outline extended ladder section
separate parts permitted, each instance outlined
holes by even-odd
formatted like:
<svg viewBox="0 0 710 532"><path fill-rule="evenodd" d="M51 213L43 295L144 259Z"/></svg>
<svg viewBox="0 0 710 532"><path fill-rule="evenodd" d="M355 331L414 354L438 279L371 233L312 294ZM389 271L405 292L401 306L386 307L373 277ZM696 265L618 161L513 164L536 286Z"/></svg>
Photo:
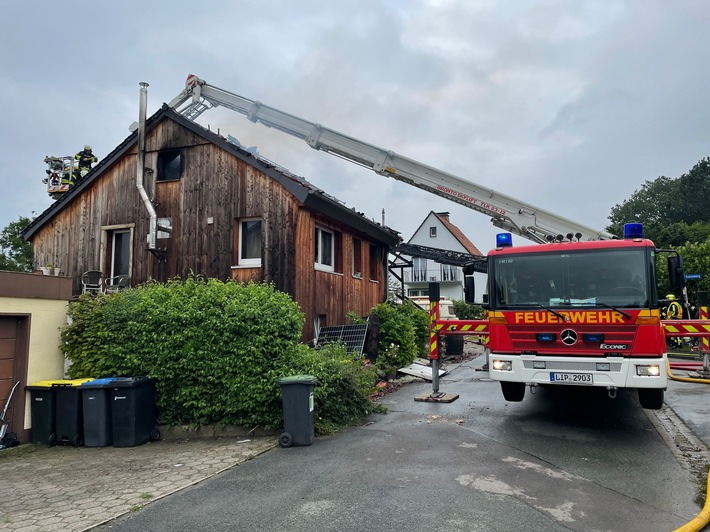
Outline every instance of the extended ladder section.
<svg viewBox="0 0 710 532"><path fill-rule="evenodd" d="M467 207L491 217L491 222L496 226L539 243L561 238L588 240L613 239L613 235L587 227L539 208L524 203L511 197L411 159L354 138L263 104L212 86L194 75L189 75L184 89L168 106L193 121L206 110L220 105L245 115L250 121L274 128L305 141L313 149L324 151L370 169L377 173L412 185Z"/></svg>

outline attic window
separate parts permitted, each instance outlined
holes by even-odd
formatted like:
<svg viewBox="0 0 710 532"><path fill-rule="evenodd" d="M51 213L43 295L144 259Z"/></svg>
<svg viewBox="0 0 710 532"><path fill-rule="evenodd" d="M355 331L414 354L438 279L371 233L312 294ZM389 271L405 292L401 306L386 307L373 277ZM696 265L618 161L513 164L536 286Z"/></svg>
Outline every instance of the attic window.
<svg viewBox="0 0 710 532"><path fill-rule="evenodd" d="M163 150L158 153L158 170L156 180L157 182L179 180L181 176L183 164L182 163L182 150L178 149L172 149L168 150Z"/></svg>
<svg viewBox="0 0 710 532"><path fill-rule="evenodd" d="M429 235L431 238L435 238L437 235L437 227L433 226L429 228Z"/></svg>

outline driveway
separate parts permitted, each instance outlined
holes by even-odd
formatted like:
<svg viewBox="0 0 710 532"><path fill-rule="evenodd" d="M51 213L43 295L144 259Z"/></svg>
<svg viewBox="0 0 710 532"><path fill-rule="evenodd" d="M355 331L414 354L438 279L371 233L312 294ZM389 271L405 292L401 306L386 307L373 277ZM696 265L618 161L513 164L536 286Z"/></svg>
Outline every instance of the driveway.
<svg viewBox="0 0 710 532"><path fill-rule="evenodd" d="M602 389L545 389L519 403L505 403L497 383L491 381L485 372L477 371L483 361L479 357L456 366L441 380L441 390L460 397L451 404L416 402L412 398L430 388L429 384L410 384L382 399L390 413L370 417L367 423L315 441L312 446L276 449L102 526L98 530L127 531L134 530L179 531L196 529L281 531L332 530L484 531L499 530L553 531L571 530L668 531L682 526L699 512L705 495L698 469L694 471L675 445L672 425L683 423L669 407L660 412L668 427L655 415L640 408L635 393L621 393L612 401ZM707 448L689 432L689 444L694 446L706 471Z"/></svg>

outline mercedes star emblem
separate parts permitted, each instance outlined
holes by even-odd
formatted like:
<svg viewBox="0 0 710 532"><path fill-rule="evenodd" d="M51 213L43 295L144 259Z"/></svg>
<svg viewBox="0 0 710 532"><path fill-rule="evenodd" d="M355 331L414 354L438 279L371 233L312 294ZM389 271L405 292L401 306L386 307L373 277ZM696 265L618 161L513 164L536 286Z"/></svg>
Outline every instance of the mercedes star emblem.
<svg viewBox="0 0 710 532"><path fill-rule="evenodd" d="M566 329L561 332L560 338L562 342L567 346L571 346L577 343L578 337L577 333L571 329Z"/></svg>

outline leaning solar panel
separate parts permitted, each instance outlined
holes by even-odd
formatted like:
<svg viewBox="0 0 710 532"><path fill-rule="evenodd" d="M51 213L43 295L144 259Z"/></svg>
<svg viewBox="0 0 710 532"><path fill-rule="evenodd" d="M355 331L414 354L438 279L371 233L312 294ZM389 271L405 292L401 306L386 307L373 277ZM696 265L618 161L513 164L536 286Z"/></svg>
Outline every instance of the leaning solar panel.
<svg viewBox="0 0 710 532"><path fill-rule="evenodd" d="M348 353L355 352L358 356L362 356L367 330L367 324L353 324L351 325L344 325L321 327L316 340L316 345L322 345L330 343L342 342L346 347Z"/></svg>

